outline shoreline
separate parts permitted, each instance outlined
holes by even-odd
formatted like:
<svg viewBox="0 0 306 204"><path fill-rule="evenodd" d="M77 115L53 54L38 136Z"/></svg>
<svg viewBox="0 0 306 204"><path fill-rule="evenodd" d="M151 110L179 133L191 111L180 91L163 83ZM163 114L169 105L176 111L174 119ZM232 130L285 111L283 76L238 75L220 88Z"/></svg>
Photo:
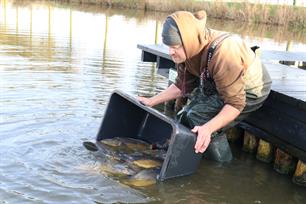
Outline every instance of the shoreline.
<svg viewBox="0 0 306 204"><path fill-rule="evenodd" d="M161 0L61 0L64 2L84 4L92 4L100 6L105 6L111 8L119 8L134 9L148 11L166 12L171 13L178 10L186 10L192 12L200 10L206 10L208 18L212 18L259 24L265 24L283 26L287 26L293 29L306 29L306 8L304 7L285 5L258 4L246 3L237 3L214 1L215 2L207 1L183 0L167 0L169 1Z"/></svg>
<svg viewBox="0 0 306 204"><path fill-rule="evenodd" d="M211 1L187 0L109 0L43 0L44 2L66 3L76 5L87 5L96 6L97 8L122 9L129 9L146 12L160 12L168 14L178 10L186 10L192 12L200 10L205 10L208 18L232 21L238 23L246 23L255 25L258 24L262 24L287 27L289 30L296 31L300 31L306 29L306 7L293 6L289 5L254 4L250 3L237 3L216 1L212 2ZM15 0L15 2L32 2L34 1L22 0ZM35 0L38 1L43 1L41 0Z"/></svg>

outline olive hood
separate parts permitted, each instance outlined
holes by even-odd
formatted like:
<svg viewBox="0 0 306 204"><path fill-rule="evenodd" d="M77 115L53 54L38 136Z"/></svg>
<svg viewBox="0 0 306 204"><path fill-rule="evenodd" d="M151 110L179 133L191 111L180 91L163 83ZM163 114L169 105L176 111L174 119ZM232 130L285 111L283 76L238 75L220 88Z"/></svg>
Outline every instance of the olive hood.
<svg viewBox="0 0 306 204"><path fill-rule="evenodd" d="M201 57L203 48L209 43L208 39L206 27L206 22L207 16L205 11L199 11L195 13L184 11L178 11L169 16L176 22L180 33L182 42L185 52L187 58L185 63L187 67L187 69L191 70L195 70L196 67L200 67ZM194 73L192 74L198 75L198 73Z"/></svg>

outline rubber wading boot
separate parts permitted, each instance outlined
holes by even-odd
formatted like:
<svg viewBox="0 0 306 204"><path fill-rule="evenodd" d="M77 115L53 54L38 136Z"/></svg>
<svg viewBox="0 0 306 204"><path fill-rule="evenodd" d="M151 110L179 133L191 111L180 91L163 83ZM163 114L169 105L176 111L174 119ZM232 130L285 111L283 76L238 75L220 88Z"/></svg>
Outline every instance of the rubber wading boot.
<svg viewBox="0 0 306 204"><path fill-rule="evenodd" d="M225 133L221 133L212 138L212 139L206 151L204 152L203 157L208 159L211 160L219 162L230 162L232 159L233 158L231 150Z"/></svg>

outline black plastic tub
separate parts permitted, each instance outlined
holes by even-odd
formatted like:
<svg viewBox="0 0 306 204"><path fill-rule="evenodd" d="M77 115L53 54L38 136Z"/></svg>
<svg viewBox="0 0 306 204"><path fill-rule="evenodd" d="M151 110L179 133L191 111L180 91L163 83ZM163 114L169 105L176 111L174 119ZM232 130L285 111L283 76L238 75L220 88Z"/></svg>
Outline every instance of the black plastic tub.
<svg viewBox="0 0 306 204"><path fill-rule="evenodd" d="M152 144L163 144L168 140L170 141L165 158L162 165L160 172L157 178L160 182L170 178L192 174L197 170L202 154L196 154L194 148L196 139L196 135L187 128L152 108L143 105L135 98L119 91L115 91L111 95L105 114L96 139L98 141L109 138L120 137L129 137L145 141ZM97 142L98 148L100 142Z"/></svg>

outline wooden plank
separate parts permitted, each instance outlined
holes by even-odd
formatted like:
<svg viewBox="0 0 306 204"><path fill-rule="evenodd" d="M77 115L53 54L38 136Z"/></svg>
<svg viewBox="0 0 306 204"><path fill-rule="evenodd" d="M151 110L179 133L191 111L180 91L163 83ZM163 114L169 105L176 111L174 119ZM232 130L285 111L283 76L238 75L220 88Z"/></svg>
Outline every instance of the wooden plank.
<svg viewBox="0 0 306 204"><path fill-rule="evenodd" d="M158 56L168 59L172 61L170 55L168 53L168 48L166 46L159 44L155 45L155 44L146 45L138 44L137 47L138 48L145 51L156 55L157 56Z"/></svg>
<svg viewBox="0 0 306 204"><path fill-rule="evenodd" d="M166 59L162 57L158 56L156 61L157 63L157 65L156 65L158 69L164 69L175 68L175 64L172 60Z"/></svg>
<svg viewBox="0 0 306 204"><path fill-rule="evenodd" d="M275 91L303 101L306 102L306 70L301 69L288 66L279 64L265 63L264 63L272 79L272 89Z"/></svg>
<svg viewBox="0 0 306 204"><path fill-rule="evenodd" d="M295 62L293 61L300 62L306 62L306 52L289 52L285 51L267 50L260 50L260 56L263 61L286 61ZM171 60L171 58L168 53L168 47L164 45L160 44L151 44L147 45L139 44L137 46L138 48L165 58Z"/></svg>
<svg viewBox="0 0 306 204"><path fill-rule="evenodd" d="M147 52L143 50L142 51L142 56L141 58L143 62L156 62L157 58L158 57L154 54Z"/></svg>
<svg viewBox="0 0 306 204"><path fill-rule="evenodd" d="M306 53L304 52L288 52L284 51L268 50L263 50L260 52L260 56L263 61L269 61L273 60L278 61L298 62L306 62Z"/></svg>

